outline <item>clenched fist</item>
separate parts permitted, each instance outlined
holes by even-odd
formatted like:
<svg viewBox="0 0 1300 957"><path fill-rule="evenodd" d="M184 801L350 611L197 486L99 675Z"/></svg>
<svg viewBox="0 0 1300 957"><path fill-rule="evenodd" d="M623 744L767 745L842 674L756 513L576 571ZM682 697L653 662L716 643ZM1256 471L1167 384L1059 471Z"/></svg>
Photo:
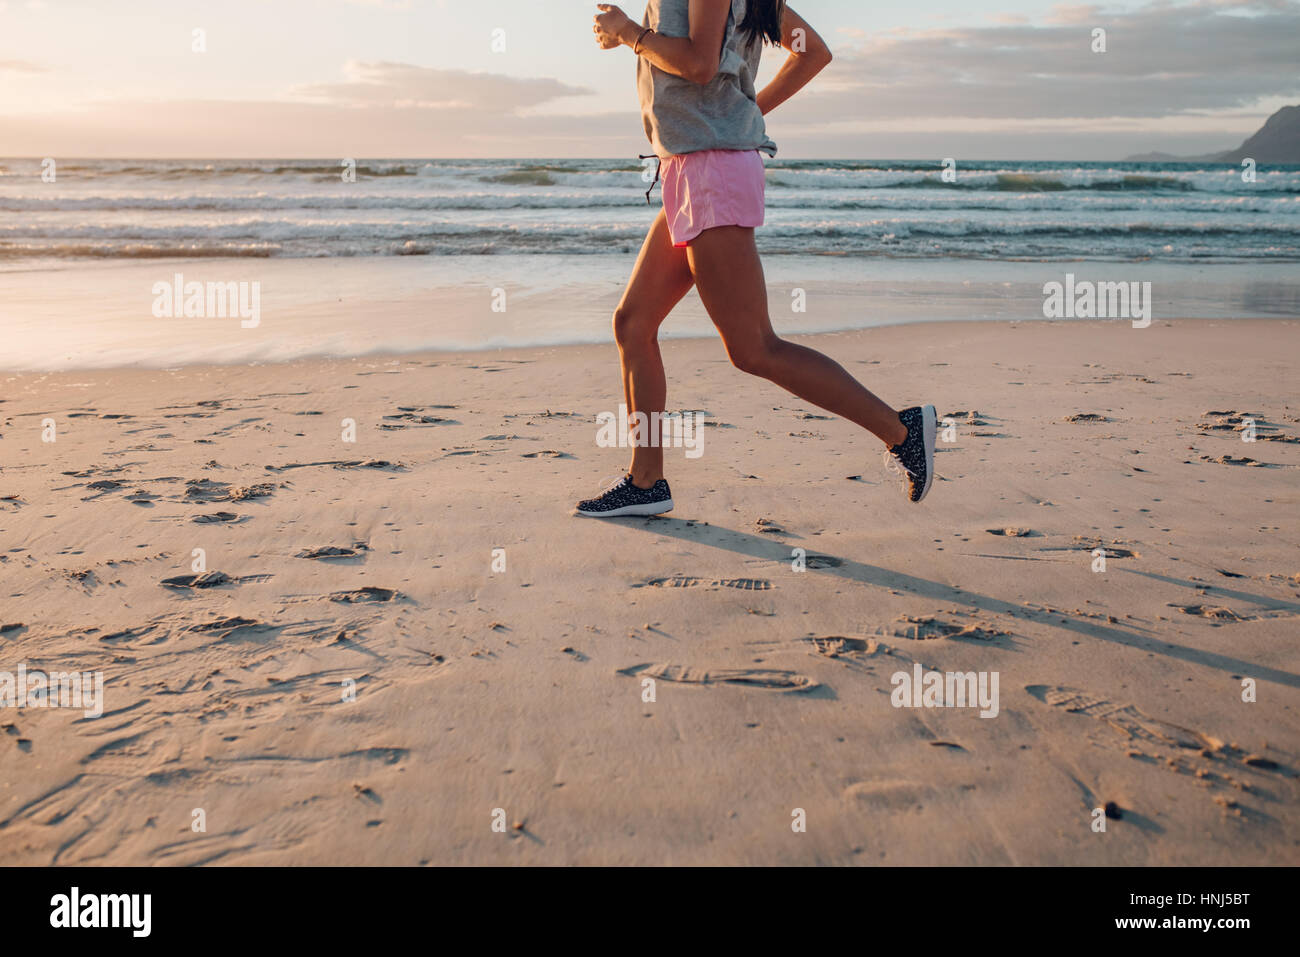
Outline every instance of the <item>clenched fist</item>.
<svg viewBox="0 0 1300 957"><path fill-rule="evenodd" d="M636 24L617 5L598 3L597 7L601 12L594 16L593 32L601 49L612 49L628 41L628 31L636 29Z"/></svg>

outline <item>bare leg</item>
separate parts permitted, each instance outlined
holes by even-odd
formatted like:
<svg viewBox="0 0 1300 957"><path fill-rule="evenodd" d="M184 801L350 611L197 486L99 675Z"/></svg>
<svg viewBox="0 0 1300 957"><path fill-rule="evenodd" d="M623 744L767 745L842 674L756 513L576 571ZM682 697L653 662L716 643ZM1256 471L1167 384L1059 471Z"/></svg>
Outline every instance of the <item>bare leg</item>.
<svg viewBox="0 0 1300 957"><path fill-rule="evenodd" d="M705 230L687 247L690 270L703 303L723 339L729 358L737 368L771 381L811 403L864 427L890 446L901 443L908 434L896 411L860 384L840 364L812 349L778 338L771 327L764 276L751 227L726 226Z"/></svg>
<svg viewBox="0 0 1300 957"><path fill-rule="evenodd" d="M664 413L666 400L666 379L657 337L659 327L673 308L686 294L694 283L684 248L673 247L664 214L661 210L649 229L626 289L613 317L614 333L619 348L625 401L629 412ZM630 471L634 485L648 489L663 476L662 447L656 446L634 446Z"/></svg>

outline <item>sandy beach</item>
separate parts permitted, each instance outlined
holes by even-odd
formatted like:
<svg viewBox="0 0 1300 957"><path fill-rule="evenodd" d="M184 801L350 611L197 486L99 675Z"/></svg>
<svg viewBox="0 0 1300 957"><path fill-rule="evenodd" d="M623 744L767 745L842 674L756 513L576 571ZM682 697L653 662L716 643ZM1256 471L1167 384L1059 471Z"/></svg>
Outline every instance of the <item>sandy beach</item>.
<svg viewBox="0 0 1300 957"><path fill-rule="evenodd" d="M670 408L705 412L702 456L665 452L677 509L663 519L574 519L570 505L622 470L627 451L596 447L596 417L621 401L613 344L298 361L281 364L0 374L0 670L103 672L103 715L70 708L0 708L0 864L1300 864L1299 411L1295 404L1298 320L1229 321L932 323L807 336L895 406L930 400L950 423L930 498L911 507L870 436L730 367L716 339L666 341ZM927 671L998 674L998 710L893 706L894 674Z"/></svg>

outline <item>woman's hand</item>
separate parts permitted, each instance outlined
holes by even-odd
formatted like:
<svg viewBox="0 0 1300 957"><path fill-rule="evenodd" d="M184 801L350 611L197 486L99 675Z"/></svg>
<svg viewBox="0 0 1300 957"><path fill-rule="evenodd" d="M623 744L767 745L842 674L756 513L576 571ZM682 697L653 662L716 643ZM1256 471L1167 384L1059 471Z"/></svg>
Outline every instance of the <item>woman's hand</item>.
<svg viewBox="0 0 1300 957"><path fill-rule="evenodd" d="M598 43L602 49L611 49L619 46L628 41L628 30L637 28L635 24L617 5L598 3L597 7L602 12L594 16L593 30Z"/></svg>

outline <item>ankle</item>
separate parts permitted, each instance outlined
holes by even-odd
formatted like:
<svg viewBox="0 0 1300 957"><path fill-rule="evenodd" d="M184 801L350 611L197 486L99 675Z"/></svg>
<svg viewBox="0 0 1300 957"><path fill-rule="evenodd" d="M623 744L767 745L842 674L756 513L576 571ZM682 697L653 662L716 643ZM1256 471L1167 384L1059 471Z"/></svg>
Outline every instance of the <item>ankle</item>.
<svg viewBox="0 0 1300 957"><path fill-rule="evenodd" d="M890 436L881 436L887 447L892 448L902 444L907 438L909 434L909 429L903 423L900 416L897 420L897 429Z"/></svg>
<svg viewBox="0 0 1300 957"><path fill-rule="evenodd" d="M631 477L632 483L639 488L647 490L653 487L663 476L662 471L656 472L649 472L639 473L630 469L628 473Z"/></svg>

